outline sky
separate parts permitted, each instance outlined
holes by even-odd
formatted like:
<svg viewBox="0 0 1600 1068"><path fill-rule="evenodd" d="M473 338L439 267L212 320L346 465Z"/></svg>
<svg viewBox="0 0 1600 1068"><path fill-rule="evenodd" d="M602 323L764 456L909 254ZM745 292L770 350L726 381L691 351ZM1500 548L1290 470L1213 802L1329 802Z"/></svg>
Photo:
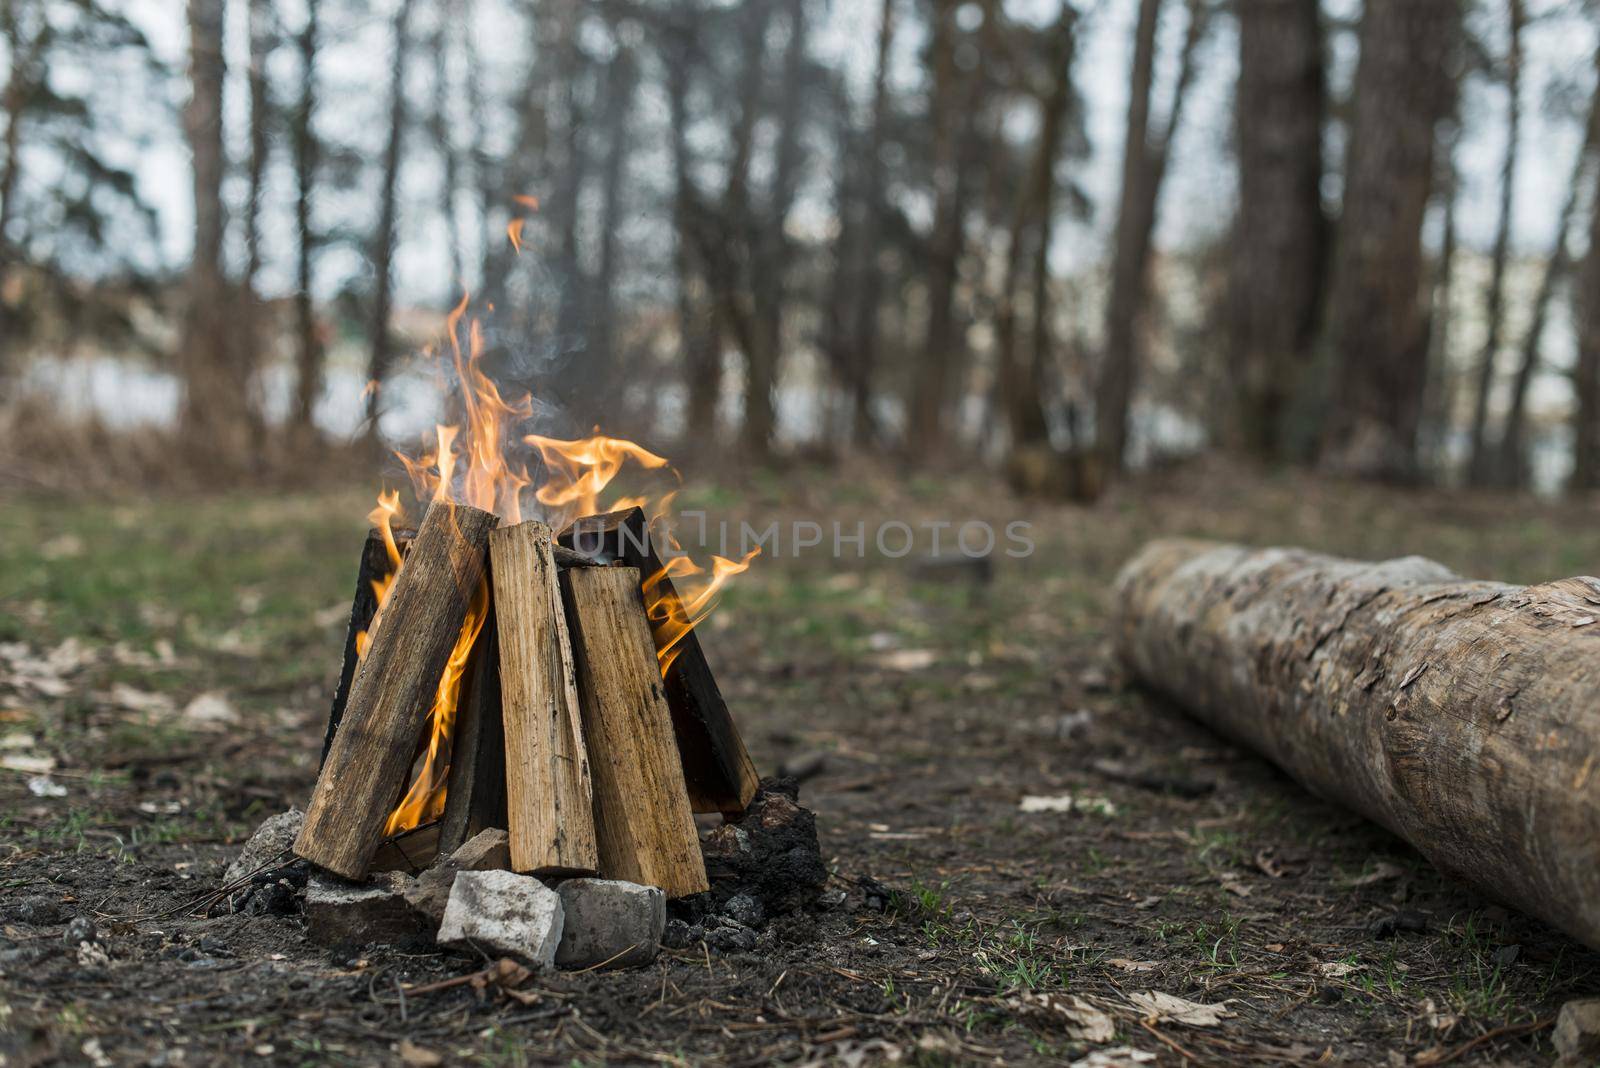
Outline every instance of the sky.
<svg viewBox="0 0 1600 1068"><path fill-rule="evenodd" d="M1570 0L1543 0L1532 5L1536 20L1527 35L1524 163L1518 176L1514 241L1518 251L1538 254L1549 247L1559 206L1565 197L1578 137L1576 122L1551 113L1545 102L1559 83L1589 84L1596 28L1569 14ZM1071 270L1098 261L1106 251L1119 170L1136 0L1086 0L1076 76L1086 102L1093 153L1075 176L1097 205L1092 221L1061 227L1053 258L1058 269ZM1225 17L1211 36L1175 148L1168 186L1164 191L1159 239L1166 246L1211 237L1227 224L1233 181L1229 159L1232 86L1237 74L1235 33ZM329 27L323 129L375 158L381 141L390 0L371 0L369 13ZM161 208L161 250L169 263L181 263L187 253L192 215L187 157L176 121L185 86L172 78L166 100L136 102L149 137L138 149L136 169L146 198ZM1460 214L1462 242L1468 247L1487 248L1496 222L1496 182L1504 146L1505 92L1480 81L1468 87L1469 126L1458 153L1465 183ZM865 92L878 16L878 0L835 0L815 44L820 52L844 57L856 84ZM163 60L182 71L186 41L183 5L172 0L124 0L127 11L146 31ZM435 300L442 288L436 231L404 247L397 277L402 300ZM520 33L499 33L508 15L491 2L474 36L489 79L515 77ZM291 236L286 211L269 211L266 218L269 261L265 284L286 288ZM1164 102L1183 25L1182 4L1172 1L1163 28L1158 100ZM359 190L327 197L318 209L325 219L350 215L364 228L372 210L371 196ZM231 77L226 112L240 151L246 105L241 77ZM227 45L234 74L243 69L243 4L232 4ZM1333 79L1347 84L1356 51L1352 34L1335 35ZM1495 3L1474 17L1492 49L1503 49L1504 28ZM1042 22L1056 16L1052 0L1014 0L1008 8L1016 17ZM897 80L913 85L916 40L902 34ZM358 268L353 253L337 254L321 267L321 278L335 280ZM421 208L434 177L414 167L405 174L409 194ZM1360 0L1326 0L1330 15L1354 21ZM293 56L284 54L276 62L288 85L294 75ZM294 25L300 0L284 0L285 19Z"/></svg>

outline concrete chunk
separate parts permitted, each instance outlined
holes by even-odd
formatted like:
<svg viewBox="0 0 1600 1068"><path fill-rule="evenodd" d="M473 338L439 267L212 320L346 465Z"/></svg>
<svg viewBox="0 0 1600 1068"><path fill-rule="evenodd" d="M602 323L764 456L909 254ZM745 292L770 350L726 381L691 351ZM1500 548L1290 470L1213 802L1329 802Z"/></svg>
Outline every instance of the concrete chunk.
<svg viewBox="0 0 1600 1068"><path fill-rule="evenodd" d="M224 885L228 885L251 874L273 860L292 860L293 856L289 851L304 822L304 813L296 807L268 818L257 829L247 841L240 854L229 866L224 876Z"/></svg>
<svg viewBox="0 0 1600 1068"><path fill-rule="evenodd" d="M666 900L660 889L622 881L575 877L559 884L558 891L564 910L564 928L555 959L558 965L569 968L584 968L606 963L618 967L647 965L658 953L666 922Z"/></svg>
<svg viewBox="0 0 1600 1068"><path fill-rule="evenodd" d="M376 943L401 944L426 940L427 924L407 903L405 894L412 880L401 872L375 873L366 883L353 883L325 873L317 873L308 881L305 903L308 936L324 945L337 946Z"/></svg>
<svg viewBox="0 0 1600 1068"><path fill-rule="evenodd" d="M477 948L490 955L510 956L532 966L546 968L552 966L564 927L562 899L535 878L501 870L460 872L456 875L437 937L439 944L460 948Z"/></svg>
<svg viewBox="0 0 1600 1068"><path fill-rule="evenodd" d="M441 922L457 875L461 871L507 870L510 864L509 839L506 830L487 829L470 839L448 857L421 874L407 892L407 899L413 908L428 918L436 929Z"/></svg>

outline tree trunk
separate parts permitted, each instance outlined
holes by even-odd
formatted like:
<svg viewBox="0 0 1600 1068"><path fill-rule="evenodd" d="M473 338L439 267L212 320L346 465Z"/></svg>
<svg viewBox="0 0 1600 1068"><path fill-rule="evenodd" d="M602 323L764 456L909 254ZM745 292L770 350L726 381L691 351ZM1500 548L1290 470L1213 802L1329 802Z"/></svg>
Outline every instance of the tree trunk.
<svg viewBox="0 0 1600 1068"><path fill-rule="evenodd" d="M389 94L389 132L384 154L379 204L379 217L371 245L371 259L375 280L369 334L367 414L367 435L375 443L379 441L380 393L390 365L392 353L390 330L393 278L392 267L397 237L398 185L407 115L406 98L406 70L410 44L409 22L414 0L401 0L394 16L392 66Z"/></svg>
<svg viewBox="0 0 1600 1068"><path fill-rule="evenodd" d="M1480 487L1490 482L1493 475L1488 428L1488 414L1498 355L1502 342L1505 298L1505 282L1513 223L1514 196L1522 113L1521 102L1522 33L1526 17L1522 0L1509 0L1509 39L1506 63L1507 119L1507 144L1502 164L1498 224L1491 257L1491 274L1485 301L1486 337L1479 361L1472 426L1468 481Z"/></svg>
<svg viewBox="0 0 1600 1068"><path fill-rule="evenodd" d="M850 343L851 435L857 447L869 444L876 435L877 422L872 407L878 337L878 320L882 298L882 281L879 246L882 236L885 199L883 155L890 118L889 66L895 37L895 0L882 0L874 70L871 127L864 157L865 171L862 186L862 220L857 259L860 271Z"/></svg>
<svg viewBox="0 0 1600 1068"><path fill-rule="evenodd" d="M269 0L248 0L249 38L249 124L248 188L244 224L246 262L241 286L245 299L255 301L255 284L262 260L260 242L260 214L266 168L271 145L272 107L267 69L275 37L274 17Z"/></svg>
<svg viewBox="0 0 1600 1068"><path fill-rule="evenodd" d="M1140 330L1146 302L1150 255L1160 194L1170 150L1194 74L1196 50L1207 25L1203 0L1189 0L1189 23L1179 60L1179 71L1165 128L1152 136L1151 97L1157 27L1162 0L1141 0L1130 85L1131 89L1124 152L1121 190L1102 365L1096 392L1097 445L1106 473L1120 471L1126 459L1132 401L1142 357Z"/></svg>
<svg viewBox="0 0 1600 1068"><path fill-rule="evenodd" d="M1239 206L1230 246L1229 330L1236 409L1232 446L1267 462L1286 458L1285 421L1297 385L1309 364L1318 321L1324 271L1327 227L1321 203L1322 133L1326 99L1321 21L1318 0L1242 0L1238 6L1240 57L1235 119L1239 176Z"/></svg>
<svg viewBox="0 0 1600 1068"><path fill-rule="evenodd" d="M10 71L0 104L5 120L4 159L0 166L0 384L12 373L13 327L5 295L6 281L16 257L10 238L12 220L16 213L16 192L21 169L19 149L24 115L29 94L29 54L34 47L25 40L20 14L21 0L0 0L0 35L4 36L10 62Z"/></svg>
<svg viewBox="0 0 1600 1068"><path fill-rule="evenodd" d="M1119 654L1137 676L1222 733L1261 752L1316 794L1354 809L1404 838L1442 869L1476 881L1482 889L1600 948L1600 714L1600 579L1574 578L1528 587L1462 580L1440 565L1414 557L1370 565L1291 549L1259 550L1189 541L1159 541L1128 563L1118 580L1115 637Z"/></svg>
<svg viewBox="0 0 1600 1068"><path fill-rule="evenodd" d="M1574 296L1578 339L1578 354L1574 377L1574 387L1577 401L1574 418L1574 464L1570 487L1576 491L1600 490L1600 206L1591 213L1589 245ZM1600 168L1596 168L1596 196L1600 200Z"/></svg>
<svg viewBox="0 0 1600 1068"><path fill-rule="evenodd" d="M788 0L788 37L783 58L782 81L784 89L779 98L773 172L753 260L752 287L755 343L748 348L743 444L747 455L763 458L771 453L776 431L776 392L780 376L790 249L785 227L794 202L802 161L803 84L808 40L805 0Z"/></svg>
<svg viewBox="0 0 1600 1068"><path fill-rule="evenodd" d="M960 5L953 0L935 0L930 57L933 80L928 121L933 131L932 175L934 210L929 259L927 324L920 364L914 374L907 443L912 454L922 458L945 451L945 421L951 369L957 344L955 299L964 244L967 185L963 156L975 119L976 94L969 86L978 73L961 69L956 58L959 48L957 16Z"/></svg>
<svg viewBox="0 0 1600 1068"><path fill-rule="evenodd" d="M618 304L617 290L621 251L620 233L625 211L623 194L632 140L632 131L629 119L633 109L638 81L637 59L628 47L622 46L610 62L607 79L605 127L607 134L605 154L601 164L601 201L599 235L599 261L593 291L592 339L589 358L590 381L608 390L619 361L616 321Z"/></svg>
<svg viewBox="0 0 1600 1068"><path fill-rule="evenodd" d="M316 107L316 60L319 47L317 5L310 4L297 42L300 62L301 85L299 98L294 112L291 133L295 175L296 282L295 305L296 333L296 366L294 403L291 415L292 433L303 442L315 437L314 409L323 385L324 350L317 329L313 293L313 261L318 240L313 228L311 209L318 168L318 145L313 125Z"/></svg>
<svg viewBox="0 0 1600 1068"><path fill-rule="evenodd" d="M1528 481L1530 460L1526 437L1527 395L1539 363L1551 305L1557 289L1570 272L1572 264L1569 232L1578 207L1578 197L1589 160L1600 141L1600 84L1592 100L1583 139L1557 223L1555 240L1533 301L1529 325L1523 341L1520 361L1514 380L1504 431L1498 444L1496 470L1499 481L1506 486L1520 486ZM1600 72L1600 49L1595 54L1595 68Z"/></svg>
<svg viewBox="0 0 1600 1068"><path fill-rule="evenodd" d="M463 249L456 200L460 187L460 170L450 114L452 91L450 71L451 34L460 28L460 19L454 2L443 0L439 5L438 20L432 43L434 65L433 78L433 96L429 121L430 134L439 153L441 166L440 209L444 221L450 277L450 299L453 303L460 290L465 287ZM476 63L476 57L468 55L467 63Z"/></svg>
<svg viewBox="0 0 1600 1068"><path fill-rule="evenodd" d="M1444 467L1453 420L1455 384L1449 361L1455 322L1452 310L1457 276L1455 269L1459 230L1458 214L1461 197L1461 182L1455 159L1460 130L1459 122L1444 148L1443 175L1439 182L1439 194L1444 200L1443 232L1440 251L1434 264L1430 288L1432 327L1429 332L1429 349L1419 432L1422 469L1439 474Z"/></svg>
<svg viewBox="0 0 1600 1068"><path fill-rule="evenodd" d="M1346 170L1344 209L1335 253L1329 315L1331 347L1335 364L1334 409L1322 448L1324 466L1335 472L1365 478L1409 481L1416 477L1416 442L1426 376L1429 324L1423 293L1422 222L1432 190L1437 124L1453 110L1452 66L1461 33L1462 6L1458 0L1408 0L1368 5L1361 25L1361 55L1355 80L1350 150Z"/></svg>
<svg viewBox="0 0 1600 1068"><path fill-rule="evenodd" d="M187 10L190 35L190 98L184 109L184 127L193 162L194 244L189 275L185 327L179 349L185 389L179 426L189 453L208 465L227 469L246 463L251 455L253 423L248 372L240 357L232 295L224 272L223 251L226 223L222 186L226 170L222 103L225 75L223 40L225 0L188 0Z"/></svg>

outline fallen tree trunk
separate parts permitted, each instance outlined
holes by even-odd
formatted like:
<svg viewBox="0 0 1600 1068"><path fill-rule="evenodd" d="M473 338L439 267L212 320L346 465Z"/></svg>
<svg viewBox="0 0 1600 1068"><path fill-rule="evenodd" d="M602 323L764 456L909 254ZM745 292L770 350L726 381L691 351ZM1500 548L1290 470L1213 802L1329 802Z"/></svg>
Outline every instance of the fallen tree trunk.
<svg viewBox="0 0 1600 1068"><path fill-rule="evenodd" d="M1116 646L1131 671L1209 725L1264 754L1319 796L1344 804L1405 838L1438 867L1473 881L1484 891L1600 949L1600 591L1600 579L1572 578L1529 587L1466 580L1421 557L1366 564L1290 549L1256 549L1171 539L1150 544L1122 570L1117 582Z"/></svg>

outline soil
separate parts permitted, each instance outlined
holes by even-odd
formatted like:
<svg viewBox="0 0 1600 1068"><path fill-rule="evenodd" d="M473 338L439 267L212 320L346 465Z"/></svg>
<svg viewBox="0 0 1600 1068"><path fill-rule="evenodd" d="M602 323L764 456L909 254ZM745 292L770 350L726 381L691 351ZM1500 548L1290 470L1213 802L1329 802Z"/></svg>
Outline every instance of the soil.
<svg viewBox="0 0 1600 1068"><path fill-rule="evenodd" d="M767 920L754 950L668 949L649 967L439 985L493 962L375 945L334 953L308 941L299 915L209 915L224 870L253 824L308 796L339 651L337 616L247 662L154 675L180 706L224 678L241 718L227 730L188 730L130 746L109 724L131 713L105 697L110 668L86 668L54 697L0 676L5 726L37 732L65 797L36 796L27 773L0 773L0 1064L480 1064L1061 1063L1128 1046L1163 1064L1520 1064L1548 1062L1550 1021L1565 999L1600 992L1600 956L1430 867L1399 839L1302 791L1272 768L1125 682L1104 648L1104 601L1116 564L1150 534L1207 532L1262 543L1300 543L1369 557L1421 551L1469 572L1520 581L1598 568L1593 509L1435 495L1399 494L1194 472L1162 477L1091 509L1018 504L980 486L849 491L826 473L742 488L735 515L835 517L1024 516L1034 522L1035 556L927 581L896 560L773 559L756 567L706 629L705 646L762 770L811 764L800 798L814 812L829 879L818 906ZM1215 1022L1182 1022L1135 1004L1152 991L1216 1007ZM40 656L70 635L42 608L21 641ZM1084 1010L1101 1010L1116 1029L1109 1041L1084 1038ZM297 675L274 658L325 661Z"/></svg>

